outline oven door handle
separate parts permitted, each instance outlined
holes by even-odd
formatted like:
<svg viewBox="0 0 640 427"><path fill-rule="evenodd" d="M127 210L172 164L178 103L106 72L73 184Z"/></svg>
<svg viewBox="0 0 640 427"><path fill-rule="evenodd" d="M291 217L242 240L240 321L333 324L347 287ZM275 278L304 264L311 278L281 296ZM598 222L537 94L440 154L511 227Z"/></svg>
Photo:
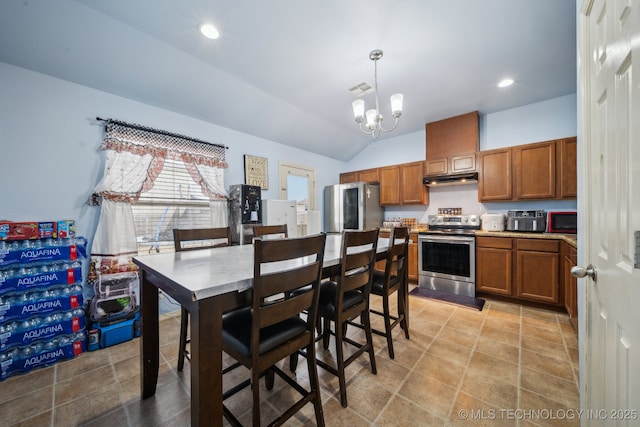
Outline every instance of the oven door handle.
<svg viewBox="0 0 640 427"><path fill-rule="evenodd" d="M475 241L475 237L460 236L450 236L452 235L444 236L431 235L429 236L419 236L419 242L452 242L454 243L459 242L463 243L468 242L470 243Z"/></svg>

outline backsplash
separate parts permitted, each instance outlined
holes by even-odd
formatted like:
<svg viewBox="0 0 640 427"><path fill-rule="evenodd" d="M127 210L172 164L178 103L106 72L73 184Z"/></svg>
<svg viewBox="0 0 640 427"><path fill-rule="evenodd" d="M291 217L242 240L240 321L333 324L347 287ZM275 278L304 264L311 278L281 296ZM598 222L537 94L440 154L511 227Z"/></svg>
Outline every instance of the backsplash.
<svg viewBox="0 0 640 427"><path fill-rule="evenodd" d="M577 210L577 200L552 200L517 202L478 203L478 183L465 185L449 186L429 189L429 206L394 206L385 208L384 218L403 218L407 217L416 218L419 223L426 223L428 215L437 215L439 208L456 207L461 207L464 214L503 213L513 209L530 210Z"/></svg>

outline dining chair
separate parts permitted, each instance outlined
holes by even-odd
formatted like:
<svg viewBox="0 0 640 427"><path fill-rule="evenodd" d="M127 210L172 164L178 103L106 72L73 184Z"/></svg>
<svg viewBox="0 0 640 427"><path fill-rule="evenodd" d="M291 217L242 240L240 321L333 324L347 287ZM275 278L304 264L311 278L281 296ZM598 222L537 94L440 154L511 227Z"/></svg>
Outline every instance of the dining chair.
<svg viewBox="0 0 640 427"><path fill-rule="evenodd" d="M231 233L229 227L222 227L218 228L180 229L173 229L174 245L175 252L230 246L231 244ZM185 358L190 361L191 357L190 353L187 349L187 344L191 341L188 337L188 331L189 313L185 308L181 308L180 333L178 364L177 369L182 372Z"/></svg>
<svg viewBox="0 0 640 427"><path fill-rule="evenodd" d="M281 425L310 401L314 406L317 425L324 426L324 421L315 354L314 326L316 321L326 234L317 234L298 238L271 240L255 239L254 244L254 268L251 306L239 309L224 315L222 321L222 345L225 352L238 362L231 367L244 366L251 370L250 378L231 388L223 394L223 401L250 385L253 397L252 406L253 426L260 426L260 413L259 378L267 374L267 389L272 389L274 385L273 379L276 374L303 396L268 425ZM307 354L309 391L276 366L277 362L304 348ZM223 406L224 417L233 425L241 425L227 407ZM268 297L279 294L287 294L286 298L271 302ZM303 319L300 315L304 309L309 314Z"/></svg>
<svg viewBox="0 0 640 427"><path fill-rule="evenodd" d="M382 331L372 328L373 333L386 337L388 350L390 358L394 360L394 353L392 337L392 329L400 324L405 333L405 337L409 340L409 332L405 317L407 310L405 296L407 283L406 281L408 258L409 230L407 227L393 227L390 233L389 246L385 262L385 271L374 270L371 290L371 294L382 297L382 311L370 309L370 313L383 316L385 329ZM392 315L390 311L390 298L393 293L397 293L397 316Z"/></svg>
<svg viewBox="0 0 640 427"><path fill-rule="evenodd" d="M276 238L288 238L288 232L286 224L281 224L277 225L257 225L253 227L253 239L260 237L264 238L265 236L269 239Z"/></svg>
<svg viewBox="0 0 640 427"><path fill-rule="evenodd" d="M322 282L318 310L318 315L323 321L322 332L315 340L322 340L324 349L329 349L330 335L334 335L336 347L336 367L330 365L321 360L317 360L318 365L339 378L341 406L347 407L347 402L345 368L366 351L369 355L371 370L373 374L377 374L369 311L369 297L373 275L379 230L375 229L364 231L347 231L343 233L342 241L340 273L336 281L331 280ZM352 325L364 330L365 336L364 344L346 336L347 325ZM356 349L348 358L344 358L343 343L349 344ZM360 323L353 322L356 317L360 317ZM329 328L332 320L334 324L334 329Z"/></svg>

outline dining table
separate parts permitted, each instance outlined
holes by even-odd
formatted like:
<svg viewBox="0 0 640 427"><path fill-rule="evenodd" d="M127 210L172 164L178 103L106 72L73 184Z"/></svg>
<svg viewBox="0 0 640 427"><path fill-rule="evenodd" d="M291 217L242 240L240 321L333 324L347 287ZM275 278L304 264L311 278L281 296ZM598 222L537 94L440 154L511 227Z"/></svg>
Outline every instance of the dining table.
<svg viewBox="0 0 640 427"><path fill-rule="evenodd" d="M159 349L159 291L172 298L190 313L191 393L191 426L217 426L223 424L222 335L222 318L224 313L250 304L253 274L254 249L252 244L189 251L135 256L132 261L140 268L140 296L141 322L140 357L141 395L143 399L153 396L156 390L160 360ZM333 277L339 273L342 241L342 235L338 233L329 233L326 240L323 264L323 277ZM381 260L386 257L389 239L379 238L377 248L376 259ZM406 276L404 285L401 290L404 301L404 318L408 325L408 294Z"/></svg>

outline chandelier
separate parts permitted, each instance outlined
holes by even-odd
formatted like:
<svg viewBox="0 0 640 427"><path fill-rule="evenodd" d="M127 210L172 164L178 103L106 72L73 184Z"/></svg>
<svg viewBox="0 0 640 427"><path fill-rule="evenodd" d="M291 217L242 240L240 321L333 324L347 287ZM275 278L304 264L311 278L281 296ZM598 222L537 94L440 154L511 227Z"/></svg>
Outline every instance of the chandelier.
<svg viewBox="0 0 640 427"><path fill-rule="evenodd" d="M390 129L383 129L382 124L383 117L380 113L378 95L377 66L377 61L383 57L383 50L376 49L371 52L369 57L374 63L374 84L375 108L370 109L365 112L365 102L361 99L352 102L352 106L355 120L359 125L362 132L368 135L372 135L374 139L378 137L381 132L389 132L394 130L398 124L398 118L402 115L403 99L403 95L399 93L394 94L390 97L391 109L395 122Z"/></svg>

